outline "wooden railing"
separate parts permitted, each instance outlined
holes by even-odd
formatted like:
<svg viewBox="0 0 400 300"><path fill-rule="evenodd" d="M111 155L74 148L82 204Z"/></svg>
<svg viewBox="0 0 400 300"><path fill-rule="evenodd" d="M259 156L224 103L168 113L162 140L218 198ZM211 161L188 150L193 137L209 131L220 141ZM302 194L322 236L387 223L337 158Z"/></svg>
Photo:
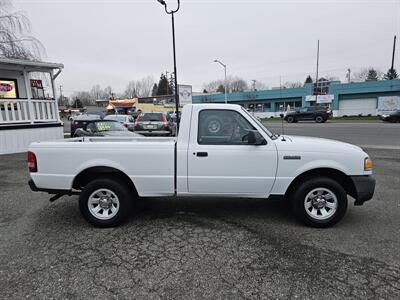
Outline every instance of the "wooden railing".
<svg viewBox="0 0 400 300"><path fill-rule="evenodd" d="M58 110L56 104L55 100L47 100L31 99L30 101L26 99L0 99L0 125L15 124L43 123L50 122L55 122L59 120Z"/></svg>

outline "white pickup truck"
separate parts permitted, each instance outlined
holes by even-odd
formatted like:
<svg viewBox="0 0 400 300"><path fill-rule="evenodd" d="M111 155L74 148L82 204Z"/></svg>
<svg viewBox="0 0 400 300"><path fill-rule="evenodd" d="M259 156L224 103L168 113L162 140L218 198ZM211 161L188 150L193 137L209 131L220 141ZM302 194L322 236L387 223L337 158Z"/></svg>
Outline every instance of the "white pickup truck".
<svg viewBox="0 0 400 300"><path fill-rule="evenodd" d="M63 195L79 194L79 207L86 220L98 227L116 226L122 222L129 213L134 200L139 197L200 196L204 197L277 198L290 202L296 217L309 226L326 227L337 223L345 214L347 207L347 194L355 198L355 205L360 205L372 198L376 183L372 175L372 161L360 147L345 143L326 139L295 136L280 136L272 133L255 118L239 105L221 104L186 105L183 110L178 138L136 137L121 138L93 137L74 138L58 141L31 143L28 154L28 162L31 178L29 185L33 191L43 191L55 195L51 201Z"/></svg>

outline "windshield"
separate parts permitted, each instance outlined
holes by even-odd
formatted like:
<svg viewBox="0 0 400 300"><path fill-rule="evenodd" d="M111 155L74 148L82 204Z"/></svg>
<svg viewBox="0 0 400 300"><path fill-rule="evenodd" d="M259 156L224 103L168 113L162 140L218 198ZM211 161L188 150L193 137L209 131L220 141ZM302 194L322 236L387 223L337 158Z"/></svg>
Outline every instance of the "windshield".
<svg viewBox="0 0 400 300"><path fill-rule="evenodd" d="M101 119L101 116L96 114L82 114L77 116L76 116L74 120L77 121L81 121L94 120Z"/></svg>
<svg viewBox="0 0 400 300"><path fill-rule="evenodd" d="M163 121L163 115L160 113L145 113L139 117L139 121Z"/></svg>
<svg viewBox="0 0 400 300"><path fill-rule="evenodd" d="M107 122L104 121L100 122L95 122L95 129L97 132L110 131L122 131L126 130L125 127L123 127L121 123L117 122Z"/></svg>
<svg viewBox="0 0 400 300"><path fill-rule="evenodd" d="M250 118L256 122L259 126L269 137L273 138L274 136L274 134L267 129L260 121L251 114L245 109L242 106L242 109Z"/></svg>

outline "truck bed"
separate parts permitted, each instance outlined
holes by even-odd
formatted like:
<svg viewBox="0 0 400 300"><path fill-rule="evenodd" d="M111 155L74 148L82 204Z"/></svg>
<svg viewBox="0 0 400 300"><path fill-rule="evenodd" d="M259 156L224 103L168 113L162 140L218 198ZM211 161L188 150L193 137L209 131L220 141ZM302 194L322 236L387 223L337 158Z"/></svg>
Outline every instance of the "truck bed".
<svg viewBox="0 0 400 300"><path fill-rule="evenodd" d="M67 190L72 188L74 178L82 171L92 167L108 167L120 170L132 179L140 196L169 196L174 194L174 147L176 139L172 137L123 137L81 137L54 141L34 143L29 147L35 154L40 163L38 172L31 174L38 188L43 188Z"/></svg>

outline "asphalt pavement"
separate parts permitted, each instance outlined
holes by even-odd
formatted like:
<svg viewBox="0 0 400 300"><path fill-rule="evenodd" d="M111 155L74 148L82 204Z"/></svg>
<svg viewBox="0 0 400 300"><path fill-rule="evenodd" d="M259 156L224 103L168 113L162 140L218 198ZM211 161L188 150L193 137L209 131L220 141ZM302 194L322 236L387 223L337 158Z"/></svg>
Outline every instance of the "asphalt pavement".
<svg viewBox="0 0 400 300"><path fill-rule="evenodd" d="M400 128L399 124L393 123L387 123L380 121L359 122L353 121L342 122L330 121L320 124L313 122L308 122L290 123L284 122L282 127L282 122L273 121L269 121L264 122L265 126L275 133L293 135L304 135L316 137L320 137L333 139L351 143L371 148L375 148L379 147L384 148L400 148Z"/></svg>
<svg viewBox="0 0 400 300"><path fill-rule="evenodd" d="M280 202L248 199L147 199L139 202L136 211L123 226L111 229L97 229L86 223L80 215L77 204L77 197L65 197L51 204L47 194L30 192L27 184L28 176L24 154L0 156L0 299L20 299L24 298L51 299L80 298L85 299L258 299L274 298L333 299L400 299L400 152L397 148L400 140L400 124L367 123L335 124L298 123L286 126L287 133L332 138L370 146L365 148L374 161L377 186L374 198L359 208L350 204L345 218L336 226L326 229L308 228L295 221L286 206ZM279 124L274 123L269 126L279 132Z"/></svg>

